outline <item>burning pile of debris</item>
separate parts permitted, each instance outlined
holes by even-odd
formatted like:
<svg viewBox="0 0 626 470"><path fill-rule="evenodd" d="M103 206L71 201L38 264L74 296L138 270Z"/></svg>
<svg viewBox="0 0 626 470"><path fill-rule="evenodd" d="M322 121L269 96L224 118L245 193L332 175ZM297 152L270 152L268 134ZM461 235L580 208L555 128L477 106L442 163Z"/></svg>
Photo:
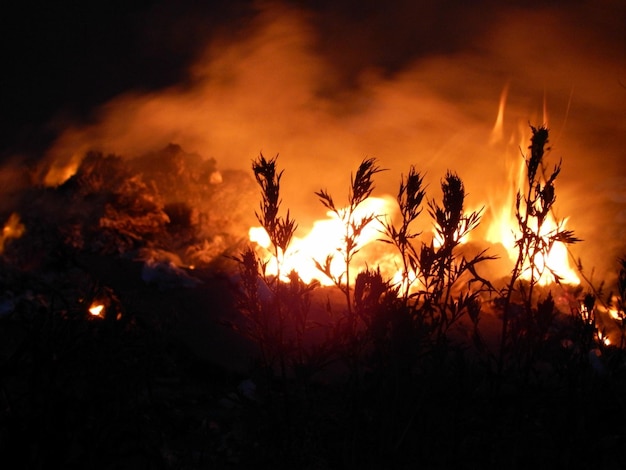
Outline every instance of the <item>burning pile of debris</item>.
<svg viewBox="0 0 626 470"><path fill-rule="evenodd" d="M146 261L169 261L178 267L185 266L204 267L216 262L240 243L251 223L251 202L255 198L253 182L249 175L235 171L219 172L214 160L205 160L201 156L184 152L179 146L172 144L160 151L131 160L116 156L91 152L86 155L75 174L58 187L51 188L39 186L29 188L20 195L14 213L24 230L22 234L6 246L3 257L15 266L44 268L47 262L56 262L60 253L66 256L68 252L110 255Z"/></svg>
<svg viewBox="0 0 626 470"><path fill-rule="evenodd" d="M12 205L0 217L4 225L0 246L0 319L7 325L28 322L42 314L59 320L94 321L100 320L117 321L120 329L140 321L160 329L162 324L180 320L175 328L195 348L220 363L240 367L232 353L238 342L226 328L205 324L231 312L228 277L221 275L231 262L226 256L241 250L254 215L250 200L254 201L254 182L250 175L235 171L218 172L215 161L184 152L178 145L170 145L160 151L133 160L94 152L88 153L74 174L58 187L49 187L33 184L12 195ZM4 352L8 358L15 352L10 349ZM214 334L216 342L207 341Z"/></svg>
<svg viewBox="0 0 626 470"><path fill-rule="evenodd" d="M256 197L253 177L234 170L219 172L215 161L185 152L177 145L170 145L161 150L132 160L116 156L91 152L86 155L75 173L57 188L32 184L13 196L14 203L0 219L5 222L0 247L1 275L0 316L8 322L22 319L24 312L47 312L60 318L121 320L125 323L141 320L159 328L161 323L180 320L176 328L201 355L236 369L241 367L232 350L242 343L225 327L206 323L231 314L228 274L234 263L228 256L239 252L247 239L247 231L255 216L251 206ZM206 341L213 334L217 342Z"/></svg>

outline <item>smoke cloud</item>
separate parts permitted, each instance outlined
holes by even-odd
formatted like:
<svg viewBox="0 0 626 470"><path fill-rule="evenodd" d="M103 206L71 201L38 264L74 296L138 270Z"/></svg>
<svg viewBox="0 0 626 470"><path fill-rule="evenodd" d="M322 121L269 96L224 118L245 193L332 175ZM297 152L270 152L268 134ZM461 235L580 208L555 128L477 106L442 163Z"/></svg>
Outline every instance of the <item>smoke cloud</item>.
<svg viewBox="0 0 626 470"><path fill-rule="evenodd" d="M357 2L310 2L306 8L287 3L256 3L254 13L238 24L235 31L213 35L189 68L185 83L150 92L128 91L99 108L91 124L77 123L67 127L47 153L41 174L50 185L58 182L91 149L133 158L173 143L217 161L219 167L249 170L251 161L261 152L268 157L279 154L279 165L285 170L283 201L303 227L325 213L312 192L325 188L340 202L346 194L350 174L364 157L376 157L387 172L377 175L377 194L396 194L399 178L412 164L427 177L430 198L439 198L439 181L448 168L458 173L465 183L470 209L486 205L486 219L492 206L505 202L514 189L514 175L530 137L529 123L550 127L552 150L548 158L554 165L562 158L562 172L557 182L557 212L584 242L573 249L586 266L604 272L612 269L615 258L626 254L626 141L625 46L620 1L525 2L502 9L497 1L469 7L460 2L396 2L384 9ZM494 129L502 92L507 89L501 126ZM252 212L259 202L249 201Z"/></svg>

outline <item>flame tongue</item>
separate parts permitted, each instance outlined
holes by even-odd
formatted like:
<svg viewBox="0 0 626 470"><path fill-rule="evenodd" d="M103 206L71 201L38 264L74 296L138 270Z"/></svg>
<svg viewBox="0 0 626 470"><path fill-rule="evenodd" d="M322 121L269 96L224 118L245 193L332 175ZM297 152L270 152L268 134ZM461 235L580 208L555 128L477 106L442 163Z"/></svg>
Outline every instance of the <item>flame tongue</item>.
<svg viewBox="0 0 626 470"><path fill-rule="evenodd" d="M23 224L21 223L19 215L13 212L5 224L0 234L0 254L2 254L4 250L5 244L8 240L13 239L19 238L24 234L25 228Z"/></svg>
<svg viewBox="0 0 626 470"><path fill-rule="evenodd" d="M309 233L302 237L294 237L292 243L280 262L281 279L288 283L288 274L292 271L296 271L302 280L307 283L317 279L322 285L330 286L334 283L322 274L316 266L314 261L323 262L328 256L332 256L331 271L337 279L346 269L345 262L340 254L341 248L345 242L346 226L334 213L328 212L328 218L315 221ZM382 248L374 250L373 245L380 237L380 223L374 223L366 227L359 239L359 248L375 255L376 259L356 259L351 266L350 278L355 280L357 272L366 263L379 267L382 273L394 281L400 282L401 276L399 268L402 264L400 258L390 250ZM558 276L561 283L577 285L581 282L575 271L570 265L567 247L564 243L555 242L545 257L538 253L534 259L537 269L535 280L541 285L548 285L554 281L554 274ZM505 247L513 263L517 255L516 243L516 220L510 209L503 207L499 211L493 210L495 216L487 231L485 238L490 243L501 244ZM263 227L251 227L249 231L249 239L263 249L263 257L267 265L267 274L275 276L278 272L278 261L270 251L271 241ZM370 197L359 207L355 215L357 219L373 214L379 215L390 214L396 211L395 204L391 197L380 198ZM551 218L543 224L541 236L548 237L557 227L555 220ZM527 265L522 277L528 280L532 274ZM437 246L438 242L435 236L433 241Z"/></svg>
<svg viewBox="0 0 626 470"><path fill-rule="evenodd" d="M315 265L315 260L321 263L332 255L331 268L332 275L338 278L346 269L345 262L340 254L342 247L345 243L346 231L346 224L331 211L327 213L328 218L315 221L309 233L302 237L294 237L290 246L280 263L282 280L288 281L287 275L295 270L304 282L309 283L315 279L323 285L333 285L332 281L324 276ZM384 198L370 197L363 202L353 214L356 221L373 214L378 215L390 214L394 209L393 198ZM375 222L365 227L358 238L358 249L363 248L380 237L380 225ZM270 247L270 238L262 227L252 227L249 231L249 239L268 251ZM278 263L275 257L266 250L267 274L276 276ZM350 271L352 280L360 267L355 262L353 268L355 272Z"/></svg>
<svg viewBox="0 0 626 470"><path fill-rule="evenodd" d="M527 280L532 279L540 285L546 285L556 281L567 284L577 285L581 281L569 263L569 252L565 243L572 243L565 228L566 220L557 221L551 209L554 198L553 182L559 170L542 183L539 169L547 141L548 129L542 126L538 130L531 126L533 132L531 160L521 159L520 163L507 166L508 177L513 191L504 186L497 196L498 204L491 204L492 222L486 233L485 240L490 243L504 245L513 264L525 260L526 266L515 266L516 274ZM296 271L305 283L317 278L323 285L333 285L349 268L348 279L356 279L352 269L363 267L342 255L350 237L351 223L370 217L385 216L397 210L396 200L370 197L354 213L354 220L346 221L343 215L348 209L335 210L334 204L326 219L316 221L309 234L302 238L294 238L291 245L286 253L269 253L271 246L270 238L263 228L254 227L249 230L250 239L267 250L267 274L281 276L286 282L288 273ZM401 257L388 251L379 250L374 253L378 257L364 261L376 267L389 279L398 279L398 267L403 265ZM358 238L354 253L378 238L382 228L379 222L367 225ZM498 116L492 134L491 144L501 143L503 136L503 122L508 86L502 92ZM529 185L540 196L523 198L517 191ZM433 245L438 248L443 244L435 229L433 235ZM515 132L503 150L507 155L517 134ZM526 132L519 130L520 142L519 149L523 148ZM525 208L527 215L520 214L520 203L534 206ZM460 235L460 245L469 241L467 234ZM419 273L406 273L401 279L414 275L419 277ZM527 240L533 242L525 249L523 242ZM520 250L531 251L520 258ZM544 118L548 117L544 108ZM281 260L271 259L280 256Z"/></svg>

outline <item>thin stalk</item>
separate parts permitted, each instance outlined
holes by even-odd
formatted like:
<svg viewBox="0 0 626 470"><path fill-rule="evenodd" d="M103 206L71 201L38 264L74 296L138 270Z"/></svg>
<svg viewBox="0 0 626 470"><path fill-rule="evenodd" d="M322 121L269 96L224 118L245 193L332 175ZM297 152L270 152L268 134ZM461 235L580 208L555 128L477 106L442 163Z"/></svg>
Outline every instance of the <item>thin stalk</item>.
<svg viewBox="0 0 626 470"><path fill-rule="evenodd" d="M504 356L507 338L507 334L512 294L521 274L523 265L527 255L528 249L526 237L529 217L528 209L525 210L523 218L519 218L520 196L518 192L517 204L518 220L522 234L522 238L518 241L519 245L517 259L511 274L511 278L506 290L506 295L504 300L502 321L502 325L500 347L498 362L498 376L502 372ZM533 187L530 183L525 201L531 201Z"/></svg>

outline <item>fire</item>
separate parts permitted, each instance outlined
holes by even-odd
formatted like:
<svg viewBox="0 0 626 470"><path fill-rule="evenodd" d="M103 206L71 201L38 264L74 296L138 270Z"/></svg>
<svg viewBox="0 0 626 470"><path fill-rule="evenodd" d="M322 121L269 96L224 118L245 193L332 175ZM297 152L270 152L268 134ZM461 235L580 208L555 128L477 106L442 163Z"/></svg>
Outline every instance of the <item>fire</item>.
<svg viewBox="0 0 626 470"><path fill-rule="evenodd" d="M520 245L518 241L536 237L541 241L528 246L526 250L536 250L536 254L525 254L525 265L521 267L520 276L528 281L532 276L539 285L547 285L556 281L571 285L580 285L580 280L575 270L570 266L569 253L566 243L577 241L565 228L567 219L558 220L553 213L554 191L553 183L558 173L557 169L551 177L541 174L545 167L527 173L529 162L524 155L517 155L517 161L510 157L509 151L514 148L518 151L526 146L528 126L520 127L518 132L513 132L509 141L504 143L504 113L508 92L508 84L502 92L496 121L491 133L491 145L503 144L503 148L507 182L498 191L494 204L485 203L481 207L489 207L491 222L484 235L484 241L504 246L512 263L516 263L519 256ZM252 227L249 231L249 239L264 249L263 260L266 264L266 274L279 276L287 282L289 273L295 270L306 283L315 279L326 285L333 285L346 272L345 246L349 238L351 224L366 217L385 217L398 209L393 198L387 196L382 198L369 197L358 209L352 222L346 221L344 215L348 210L329 211L326 219L316 221L308 234L301 238L294 237L286 253L274 252L270 238L262 227ZM401 257L388 249L367 250L372 257L368 259L363 258L364 263L350 263L349 279L356 279L352 269L361 270L366 265L374 266L393 283L400 285L419 281L420 273L403 273ZM380 220L375 220L359 235L357 251L379 238L381 230ZM432 236L433 247L439 249L443 243L437 230L433 227ZM458 244L466 244L470 238L469 232L460 227ZM539 193L538 198L523 197L519 194L526 191ZM548 120L547 107L544 99L543 114L544 121ZM525 234L523 237L518 218L523 221ZM523 205L532 204L532 209ZM321 273L320 265L326 269ZM547 127L542 126L545 131L547 137ZM538 130L533 127L533 135Z"/></svg>
<svg viewBox="0 0 626 470"><path fill-rule="evenodd" d="M281 279L288 283L288 274L292 271L296 271L304 282L308 283L317 279L322 285L333 286L333 281L322 274L314 262L324 263L328 256L332 256L331 271L333 277L338 278L346 269L345 262L340 253L346 237L346 224L334 212L328 211L327 218L315 221L309 233L301 237L294 237L290 246L286 253L279 253L279 261L271 251L271 241L266 231L261 227L250 227L249 232L249 239L263 249L263 261L267 263L267 274L276 275L280 271ZM536 280L540 285L547 285L554 282L554 272L563 284L578 285L580 280L575 271L570 265L568 250L564 243L554 242L547 255L537 254L534 259ZM508 253L512 263L517 258L516 238L518 234L517 223L513 210L513 196L503 199L502 206L492 210L493 217L485 236L486 242L503 244ZM355 259L350 271L350 278L355 279L357 273L366 264L377 267L396 285L407 283L413 286L419 279L419 273L409 272L404 276L400 267L402 263L399 255L382 248L368 251L376 257L368 259L364 258ZM382 216L397 211L393 198L387 196L379 198L370 197L356 210L355 221L371 214ZM358 249L369 248L371 244L380 238L380 223L375 221L366 227L358 240ZM567 220L562 221L560 227L553 217L549 217L542 226L540 235L547 239L555 230L564 228ZM442 243L433 228L433 245L438 248ZM530 279L531 273L529 266L524 266L523 279ZM459 242L463 244L469 241L470 234L466 234Z"/></svg>
<svg viewBox="0 0 626 470"><path fill-rule="evenodd" d="M321 263L332 254L331 271L334 277L339 277L346 267L340 252L346 236L346 224L333 213L328 211L327 218L315 221L309 233L301 237L295 237L286 253L279 255L280 261L270 252L271 246L270 238L262 227L250 227L248 239L264 249L265 262L267 262L267 274L276 275L280 266L281 279L288 281L287 275L294 269L307 284L315 279L323 285L333 285L332 281L324 276L315 265L315 260ZM555 281L552 272L559 276L560 282L577 286L581 281L570 264L568 251L565 243L555 242L545 257L540 254L536 255L534 261L540 275L536 281L541 285L547 285ZM496 213L486 233L486 241L502 244L507 250L513 263L517 256L515 240L517 235L517 222L511 208L501 207ZM398 255L378 250L376 254L378 259L363 260L378 267L395 283L407 282L399 268L401 261ZM359 207L356 216L357 220L370 214L380 215L389 214L396 210L391 197L380 198L370 197ZM380 238L380 224L376 221L365 228L359 239L359 249L366 247ZM566 220L559 227L553 217L543 223L540 235L545 238L558 228L564 228ZM355 262L349 277L354 280L356 274L363 266ZM441 242L433 231L433 245L440 248ZM417 273L408 273L410 283L415 282L418 277ZM522 278L529 279L531 274L526 265ZM469 239L468 233L460 240L461 244L466 243Z"/></svg>
<svg viewBox="0 0 626 470"><path fill-rule="evenodd" d="M534 261L541 274L538 280L539 284L543 285L547 285L554 281L551 271L557 274L560 278L562 283L574 285L578 285L580 280L575 271L570 265L568 251L566 245L560 242L556 242L551 248L546 256L536 255ZM541 234L543 237L547 237L549 233L557 229L557 223L552 219L545 224ZM527 274L528 279L531 274Z"/></svg>
<svg viewBox="0 0 626 470"><path fill-rule="evenodd" d="M566 245L560 242L555 242L545 257L539 253L535 255L534 262L541 275L535 280L541 285L548 285L554 281L553 272L559 276L562 283L574 285L578 285L580 280L575 271L571 266L569 260L569 255ZM512 262L514 262L518 255L515 242L518 232L516 219L509 209L504 207L495 213L494 219L488 229L486 236L486 240L492 243L501 243L506 249ZM556 221L551 217L542 226L540 235L545 238L558 228ZM522 277L528 281L531 275L528 265L525 265ZM561 228L565 227L567 220L563 220Z"/></svg>
<svg viewBox="0 0 626 470"><path fill-rule="evenodd" d="M623 320L623 316L624 312L622 312L616 308L614 307L612 307L608 309L609 315L615 320Z"/></svg>
<svg viewBox="0 0 626 470"><path fill-rule="evenodd" d="M508 170L508 177L511 184L511 190L502 197L502 192L497 196L498 204L491 204L492 222L487 231L485 238L492 243L501 243L506 249L510 258L514 263L518 256L516 241L520 235L518 224L514 211L516 195L519 188L524 188L526 163L524 158L519 158L519 165L509 165ZM523 267L522 278L529 280L534 274L536 282L542 285L548 285L555 281L553 273L559 277L562 283L574 285L580 284L580 280L569 262L569 253L566 245L561 242L554 242L546 255L539 253L535 255L533 260L537 271L533 274L528 263ZM501 94L496 122L492 131L491 140L492 144L502 140L502 127L508 90L507 84ZM539 230L539 235L548 243L550 235L565 227L567 219L558 224L552 212L539 229L535 228L535 233ZM506 148L506 152L513 148L520 149L524 148L527 140L524 132L519 128L519 142L514 146L516 138L512 137ZM547 124L548 118L547 104L544 98L543 107L543 119ZM505 155L510 162L509 155Z"/></svg>
<svg viewBox="0 0 626 470"><path fill-rule="evenodd" d="M598 341L602 343L603 345L607 346L611 345L611 341L609 337L604 333L600 330L598 331L597 332L597 337Z"/></svg>
<svg viewBox="0 0 626 470"><path fill-rule="evenodd" d="M16 238L20 238L23 234L25 230L25 226L21 223L19 215L16 213L12 213L7 221L4 226L0 235L0 254L2 254L4 250L4 246L6 242L10 239Z"/></svg>
<svg viewBox="0 0 626 470"><path fill-rule="evenodd" d="M280 255L280 262L270 251L270 238L262 227L252 227L249 231L249 239L265 249L267 265L267 274L276 275L280 266L281 279L288 281L287 276L291 271L295 270L304 282L309 283L314 280L318 280L322 285L333 285L333 281L325 277L315 265L315 261L323 263L329 255L333 256L331 263L331 274L337 278L345 271L346 266L341 253L342 246L345 245L346 225L337 215L328 210L327 218L315 221L310 231L304 237L294 237L286 253ZM370 197L363 202L354 213L354 219L358 221L371 215L380 215L391 214L394 210L395 201L389 197L382 198ZM380 238L380 223L375 220L362 231L357 241L357 249L361 249ZM362 267L357 259L350 272L350 276L353 280L356 274Z"/></svg>
<svg viewBox="0 0 626 470"><path fill-rule="evenodd" d="M88 310L91 315L95 317L100 317L101 319L104 315L104 305L102 304L96 303L92 303Z"/></svg>
<svg viewBox="0 0 626 470"><path fill-rule="evenodd" d="M78 169L80 160L75 156L69 163L65 164L63 162L57 163L50 168L44 177L44 183L48 186L56 186L62 184L74 175Z"/></svg>
<svg viewBox="0 0 626 470"><path fill-rule="evenodd" d="M433 236L433 244L436 248L440 248L444 245L444 241L441 235L434 226L432 230ZM470 232L466 233L459 239L461 228L460 228L455 231L454 236L454 240L461 244L465 244L470 241ZM472 211L470 211L464 214L466 217Z"/></svg>
<svg viewBox="0 0 626 470"><path fill-rule="evenodd" d="M492 144L502 140L503 132L504 113L508 94L509 85L508 84L502 89L496 121L492 130L491 137L491 142Z"/></svg>

